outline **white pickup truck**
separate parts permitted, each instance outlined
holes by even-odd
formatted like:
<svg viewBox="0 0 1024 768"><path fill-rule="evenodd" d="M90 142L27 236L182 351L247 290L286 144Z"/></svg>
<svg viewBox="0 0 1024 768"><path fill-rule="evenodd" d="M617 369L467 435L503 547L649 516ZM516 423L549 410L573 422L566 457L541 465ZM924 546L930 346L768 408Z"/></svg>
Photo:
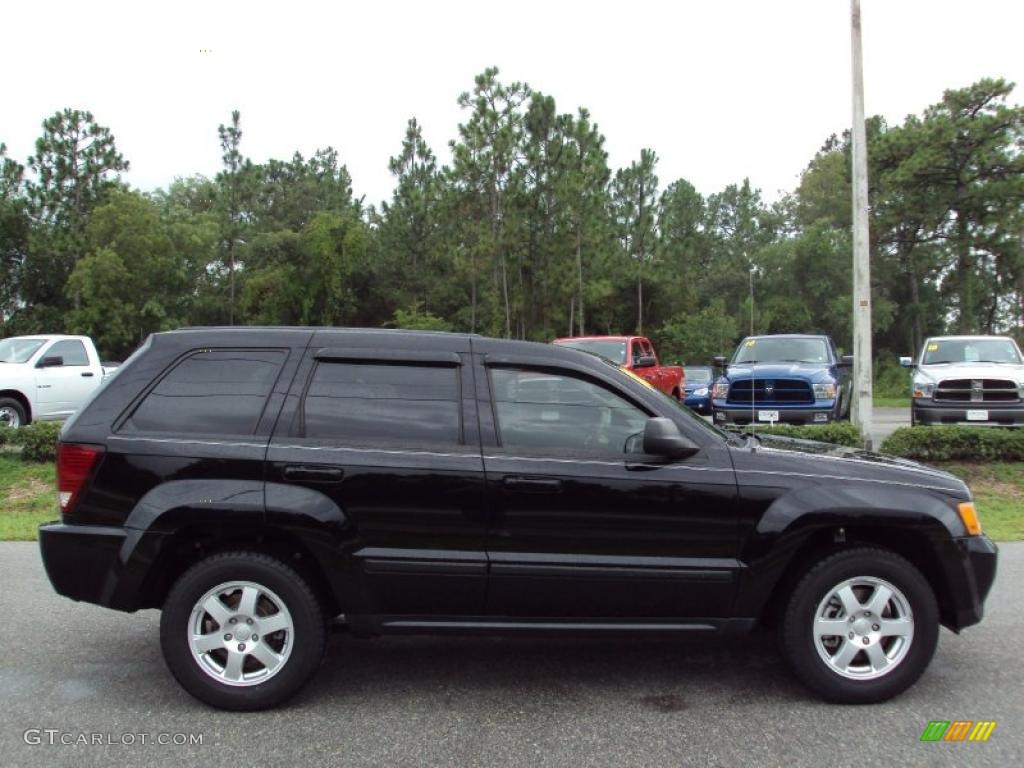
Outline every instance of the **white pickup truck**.
<svg viewBox="0 0 1024 768"><path fill-rule="evenodd" d="M34 421L66 419L80 408L117 364L103 364L91 339L86 336L48 335L34 335L0 339L0 427L18 427Z"/></svg>

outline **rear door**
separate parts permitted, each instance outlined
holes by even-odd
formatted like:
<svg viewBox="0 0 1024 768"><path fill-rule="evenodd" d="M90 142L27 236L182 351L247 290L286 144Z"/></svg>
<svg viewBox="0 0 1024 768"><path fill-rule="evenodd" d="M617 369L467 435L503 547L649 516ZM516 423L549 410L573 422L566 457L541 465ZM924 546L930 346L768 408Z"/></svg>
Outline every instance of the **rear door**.
<svg viewBox="0 0 1024 768"><path fill-rule="evenodd" d="M570 617L647 618L728 617L738 568L735 476L725 446L709 446L690 459L669 464L645 461L644 457L625 453L627 439L641 432L652 410L582 372L513 356L488 356L477 369L488 493L492 515L488 543L491 576L486 609L490 615L514 617Z"/></svg>
<svg viewBox="0 0 1024 768"><path fill-rule="evenodd" d="M269 447L267 470L268 512L287 486L302 486L329 497L341 510L349 524L342 540L335 543L338 573L352 588L347 613L387 616L478 614L483 608L486 585L484 485L468 339L460 337L399 336L384 334L321 331L315 335Z"/></svg>

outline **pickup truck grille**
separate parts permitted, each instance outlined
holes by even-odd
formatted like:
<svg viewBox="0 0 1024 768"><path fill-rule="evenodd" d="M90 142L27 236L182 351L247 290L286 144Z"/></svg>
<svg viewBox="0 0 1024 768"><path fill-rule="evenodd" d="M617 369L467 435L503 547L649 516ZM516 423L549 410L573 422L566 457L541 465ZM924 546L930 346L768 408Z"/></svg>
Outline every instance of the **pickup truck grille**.
<svg viewBox="0 0 1024 768"><path fill-rule="evenodd" d="M934 401L939 402L990 403L1016 403L1020 401L1018 388L1015 382L1009 380L987 379L949 379L940 382L934 391Z"/></svg>
<svg viewBox="0 0 1024 768"><path fill-rule="evenodd" d="M814 403L814 397L810 384L803 380L787 379L755 379L733 382L730 387L727 402L739 404L791 404Z"/></svg>

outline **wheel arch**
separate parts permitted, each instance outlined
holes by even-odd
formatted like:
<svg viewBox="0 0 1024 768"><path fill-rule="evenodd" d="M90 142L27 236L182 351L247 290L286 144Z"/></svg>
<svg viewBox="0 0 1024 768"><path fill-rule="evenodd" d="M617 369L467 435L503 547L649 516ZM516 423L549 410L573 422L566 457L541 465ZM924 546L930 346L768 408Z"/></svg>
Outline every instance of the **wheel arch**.
<svg viewBox="0 0 1024 768"><path fill-rule="evenodd" d="M345 555L347 542L354 537L346 514L324 494L309 488L249 480L190 480L166 482L148 492L137 504L124 524L129 534L122 550L122 574L119 603L140 607L161 607L173 583L193 564L212 555L233 550L251 551L273 556L290 565L304 577L333 616L354 599L353 565Z"/></svg>
<svg viewBox="0 0 1024 768"><path fill-rule="evenodd" d="M0 391L0 398L9 398L18 401L25 410L26 418L25 425L30 424L33 419L32 407L28 397L18 390L12 389L4 389Z"/></svg>
<svg viewBox="0 0 1024 768"><path fill-rule="evenodd" d="M878 547L902 556L918 569L930 584L939 604L942 623L948 626L955 625L956 599L951 579L951 572L940 553L952 537L964 535L963 523L950 503L941 497L917 489L887 488L881 493L878 488L858 485L809 486L781 496L770 505L758 522L748 544L745 561L749 564L742 579L737 600L737 615L756 616L769 623L774 620L780 603L799 577L815 562L840 549L862 546Z"/></svg>
<svg viewBox="0 0 1024 768"><path fill-rule="evenodd" d="M920 571L933 590L938 604L942 623L947 626L954 625L956 610L948 574L925 532L898 526L854 524L850 525L831 525L817 527L810 531L793 551L772 586L758 617L763 624L774 626L796 584L809 569L825 558L840 551L862 548L881 549L899 555Z"/></svg>
<svg viewBox="0 0 1024 768"><path fill-rule="evenodd" d="M231 532L216 523L196 523L162 536L157 552L141 585L139 597L140 608L161 608L172 586L187 570L200 561L221 553L233 551L247 551L271 556L290 566L304 578L324 607L326 616L335 616L341 611L341 603L321 562L308 542L294 531L275 526L254 524L247 526L244 531Z"/></svg>

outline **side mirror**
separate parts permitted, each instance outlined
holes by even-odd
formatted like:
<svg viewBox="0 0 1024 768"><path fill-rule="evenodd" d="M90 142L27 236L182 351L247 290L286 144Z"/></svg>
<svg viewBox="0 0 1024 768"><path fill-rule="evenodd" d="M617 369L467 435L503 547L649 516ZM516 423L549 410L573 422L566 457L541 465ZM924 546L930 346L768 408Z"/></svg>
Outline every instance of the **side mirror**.
<svg viewBox="0 0 1024 768"><path fill-rule="evenodd" d="M36 366L37 368L56 367L64 366L63 356L46 356L39 361Z"/></svg>
<svg viewBox="0 0 1024 768"><path fill-rule="evenodd" d="M852 367L854 363L854 355L845 355L841 357L839 365L842 367Z"/></svg>
<svg viewBox="0 0 1024 768"><path fill-rule="evenodd" d="M913 358L906 356L901 356L899 359L899 363L901 367L908 368L914 367L913 362Z"/></svg>
<svg viewBox="0 0 1024 768"><path fill-rule="evenodd" d="M645 355L638 358L634 363L633 368L645 368L657 365L657 360L655 356L651 355Z"/></svg>
<svg viewBox="0 0 1024 768"><path fill-rule="evenodd" d="M713 359L713 364L718 367L723 368L726 366L726 356L715 356Z"/></svg>
<svg viewBox="0 0 1024 768"><path fill-rule="evenodd" d="M682 458L690 456L698 452L699 447L681 433L674 421L665 417L653 417L647 420L643 434L643 450L645 454L661 456L668 458Z"/></svg>

